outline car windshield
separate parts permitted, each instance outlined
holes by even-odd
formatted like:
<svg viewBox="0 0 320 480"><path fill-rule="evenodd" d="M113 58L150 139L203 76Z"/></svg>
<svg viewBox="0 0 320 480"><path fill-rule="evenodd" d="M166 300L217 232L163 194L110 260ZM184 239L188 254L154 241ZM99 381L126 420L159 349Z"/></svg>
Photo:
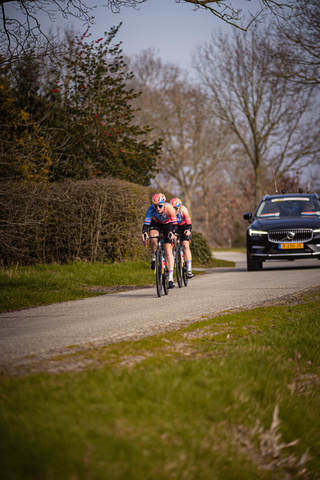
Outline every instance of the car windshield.
<svg viewBox="0 0 320 480"><path fill-rule="evenodd" d="M320 202L317 198L303 197L283 197L281 198L273 198L262 201L257 210L256 216L261 219L265 219L270 218L274 219L288 217L300 218L307 217L313 217L320 218Z"/></svg>

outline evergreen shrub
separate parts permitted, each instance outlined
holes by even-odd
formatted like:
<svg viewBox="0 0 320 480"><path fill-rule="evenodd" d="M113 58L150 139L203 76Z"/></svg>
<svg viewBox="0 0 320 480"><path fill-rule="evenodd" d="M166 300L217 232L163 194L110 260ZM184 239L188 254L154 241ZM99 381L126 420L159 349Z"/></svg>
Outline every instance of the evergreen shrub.
<svg viewBox="0 0 320 480"><path fill-rule="evenodd" d="M190 247L192 255L192 260L193 264L208 265L213 263L211 251L206 239L201 233L193 230L191 240Z"/></svg>

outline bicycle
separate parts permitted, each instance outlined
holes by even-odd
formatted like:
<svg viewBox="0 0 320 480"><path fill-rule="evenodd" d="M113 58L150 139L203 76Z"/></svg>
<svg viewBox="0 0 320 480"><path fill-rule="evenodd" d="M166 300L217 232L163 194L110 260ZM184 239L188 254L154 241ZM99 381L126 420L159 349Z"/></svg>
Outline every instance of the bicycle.
<svg viewBox="0 0 320 480"><path fill-rule="evenodd" d="M175 258L176 272L177 280L179 288L183 287L182 286L182 279L185 286L189 285L188 284L188 280L187 267L184 257L184 253L181 238L184 235L178 234L177 236L177 240L175 250Z"/></svg>
<svg viewBox="0 0 320 480"><path fill-rule="evenodd" d="M160 298L162 294L162 289L166 296L169 292L169 275L166 263L166 258L164 244L164 239L168 237L162 235L160 235L152 238L158 238L157 244L155 268L157 294ZM146 247L146 240L145 245ZM149 238L151 237L146 237Z"/></svg>

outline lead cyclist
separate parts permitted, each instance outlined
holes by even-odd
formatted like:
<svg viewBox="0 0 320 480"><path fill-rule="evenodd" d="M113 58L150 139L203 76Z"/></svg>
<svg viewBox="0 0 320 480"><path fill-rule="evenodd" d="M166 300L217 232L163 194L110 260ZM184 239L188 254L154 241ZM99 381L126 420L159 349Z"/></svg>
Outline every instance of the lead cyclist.
<svg viewBox="0 0 320 480"><path fill-rule="evenodd" d="M142 238L144 243L147 239L149 229L150 244L152 255L151 269L155 270L155 266L157 243L157 238L161 232L164 236L164 246L166 255L166 259L169 277L168 280L170 289L174 288L175 286L173 279L174 259L172 251L172 242L175 236L175 233L178 233L178 224L175 211L172 205L166 202L166 198L163 194L159 193L152 196L152 204L147 210L144 222Z"/></svg>

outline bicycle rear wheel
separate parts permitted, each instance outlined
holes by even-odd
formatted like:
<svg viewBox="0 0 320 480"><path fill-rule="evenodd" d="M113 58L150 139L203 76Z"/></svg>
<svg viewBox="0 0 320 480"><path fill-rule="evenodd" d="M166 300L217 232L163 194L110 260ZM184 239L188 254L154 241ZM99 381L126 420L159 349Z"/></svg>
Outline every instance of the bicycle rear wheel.
<svg viewBox="0 0 320 480"><path fill-rule="evenodd" d="M162 294L162 278L163 280L162 272L162 261L161 248L158 246L156 254L156 282L157 294L159 298Z"/></svg>
<svg viewBox="0 0 320 480"><path fill-rule="evenodd" d="M182 277L183 275L181 258L180 249L180 244L177 242L175 258L176 262L176 272L177 280L179 288L183 287L182 286Z"/></svg>

